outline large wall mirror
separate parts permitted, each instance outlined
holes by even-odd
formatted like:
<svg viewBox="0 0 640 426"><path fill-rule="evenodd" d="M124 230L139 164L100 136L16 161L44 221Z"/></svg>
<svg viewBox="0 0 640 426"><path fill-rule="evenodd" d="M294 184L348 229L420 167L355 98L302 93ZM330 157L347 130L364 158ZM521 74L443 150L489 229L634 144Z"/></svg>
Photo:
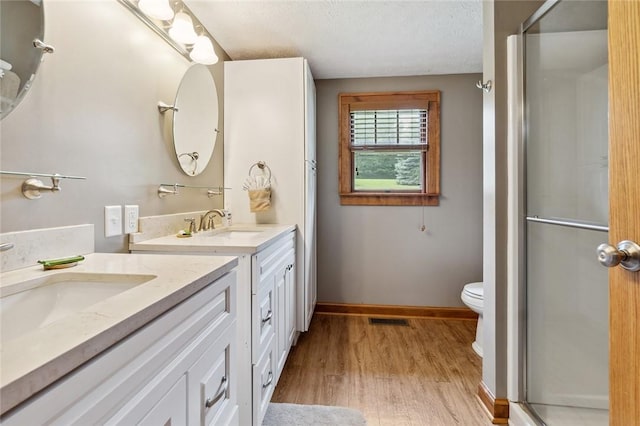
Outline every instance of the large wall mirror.
<svg viewBox="0 0 640 426"><path fill-rule="evenodd" d="M203 172L207 166L212 156L218 135L218 128L219 112L217 91L214 79L207 66L199 64L193 64L185 73L178 89L174 106L173 121L173 134L175 151L179 163L183 171L190 176L195 176Z"/></svg>
<svg viewBox="0 0 640 426"><path fill-rule="evenodd" d="M42 0L0 0L0 119L8 115L18 104L26 94L34 79L44 51L49 47L42 44L38 47L34 45L34 40L43 41L44 29L44 16Z"/></svg>

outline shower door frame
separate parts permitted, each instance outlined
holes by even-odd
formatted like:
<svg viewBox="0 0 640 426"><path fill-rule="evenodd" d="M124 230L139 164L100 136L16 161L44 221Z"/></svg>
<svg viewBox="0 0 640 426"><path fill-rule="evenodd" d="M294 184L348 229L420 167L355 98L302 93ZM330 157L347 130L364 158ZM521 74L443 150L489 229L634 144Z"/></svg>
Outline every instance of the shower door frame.
<svg viewBox="0 0 640 426"><path fill-rule="evenodd" d="M528 124L525 118L527 114L526 105L526 43L524 35L527 30L541 19L563 0L548 0L521 25L519 33L508 37L507 43L508 109L508 204L507 273L508 286L507 307L507 334L509 343L507 349L507 395L510 407L510 419L517 425L545 425L544 421L528 406L527 397L527 315L526 289L527 273L527 206L526 199L527 177L526 148ZM595 226L591 230L608 231L607 227Z"/></svg>
<svg viewBox="0 0 640 426"><path fill-rule="evenodd" d="M507 357L507 395L509 402L509 418L516 425L527 425L540 424L540 420L532 414L526 405L526 344L527 340L526 319L526 223L525 219L526 209L526 171L524 103L524 57L522 30L518 35L509 36L507 40L508 112L508 212L507 253L507 334L508 338Z"/></svg>
<svg viewBox="0 0 640 426"><path fill-rule="evenodd" d="M610 243L614 244L621 239L640 241L640 189L637 184L640 180L640 168L629 167L627 159L640 159L640 118L629 113L640 108L640 63L628 59L640 56L640 44L637 37L640 33L640 4L635 2L609 1L608 31L609 45L609 152L610 160L609 175L614 181L609 184L609 199ZM640 311L636 310L640 303L640 272L633 273L617 267L609 273L609 327L610 339L609 390L610 406L609 418L612 425L632 424L640 418L640 406L637 402L640 389L640 357ZM518 208L525 198L521 190L517 192L518 185L522 186L522 175L510 174L508 207L509 211L508 306L508 396L510 401L510 424L533 426L536 422L519 403L524 399L524 381L521 376L524 369L524 347L521 332L525 331L521 310L523 305L518 302L522 296L519 277L524 264L517 248L523 244L521 230L524 224L524 216L518 216ZM516 123L517 128L510 139L508 153L510 173L523 153L522 147L524 126L521 120L522 109L513 113L511 104L509 124ZM522 91L511 91L508 98L522 101ZM516 42L510 41L509 50L518 53ZM511 182L514 177L520 180Z"/></svg>

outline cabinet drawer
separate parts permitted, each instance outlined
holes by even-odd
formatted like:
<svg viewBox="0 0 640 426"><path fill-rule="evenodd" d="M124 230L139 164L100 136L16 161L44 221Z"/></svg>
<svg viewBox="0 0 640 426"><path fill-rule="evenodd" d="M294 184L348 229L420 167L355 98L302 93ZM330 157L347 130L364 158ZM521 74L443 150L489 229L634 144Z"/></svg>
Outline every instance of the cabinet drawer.
<svg viewBox="0 0 640 426"><path fill-rule="evenodd" d="M144 417L139 423L133 419L124 418L122 424L137 424L141 426L169 425L174 426L186 426L187 422L187 410L186 405L187 398L186 379L183 375L179 380L157 403Z"/></svg>
<svg viewBox="0 0 640 426"><path fill-rule="evenodd" d="M255 364L262 355L275 335L276 313L276 296L275 291L274 274L270 275L270 285L264 285L260 290L259 294L252 296L252 342L251 346L252 356L252 364Z"/></svg>
<svg viewBox="0 0 640 426"><path fill-rule="evenodd" d="M275 340L273 337L269 342L267 351L262 356L256 365L253 366L253 414L254 418L253 425L261 425L276 384L276 367Z"/></svg>
<svg viewBox="0 0 640 426"><path fill-rule="evenodd" d="M153 425L174 425L187 426L187 380L183 373L177 381L168 391L163 390L167 387L167 381L171 379L171 376L165 376L154 385L156 386L150 386L138 394L116 415L104 423L107 426L124 425L135 424L152 426Z"/></svg>
<svg viewBox="0 0 640 426"><path fill-rule="evenodd" d="M256 295L265 277L271 274L277 269L280 262L286 255L289 250L295 250L295 240L296 232L293 231L269 247L252 256L252 267L253 271L252 286L252 293Z"/></svg>
<svg viewBox="0 0 640 426"><path fill-rule="evenodd" d="M199 413L198 419L190 419L190 425L228 425L237 409L237 368L236 364L237 356L235 352L236 327L234 323L220 335L218 339L207 348L205 352L188 371L189 413Z"/></svg>

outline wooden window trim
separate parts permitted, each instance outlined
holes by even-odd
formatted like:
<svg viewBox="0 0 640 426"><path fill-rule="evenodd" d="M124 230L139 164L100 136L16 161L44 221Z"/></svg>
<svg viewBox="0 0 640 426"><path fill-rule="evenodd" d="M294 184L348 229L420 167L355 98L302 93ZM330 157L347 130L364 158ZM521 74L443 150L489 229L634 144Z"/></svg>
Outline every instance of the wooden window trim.
<svg viewBox="0 0 640 426"><path fill-rule="evenodd" d="M439 206L440 184L440 91L413 91L407 92L362 93L339 93L339 193L342 205L414 206ZM350 146L350 111L377 109L423 108L425 104L428 108L428 149L425 154L426 158L425 184L424 192L418 193L357 192L353 190L353 171L354 163L353 156Z"/></svg>

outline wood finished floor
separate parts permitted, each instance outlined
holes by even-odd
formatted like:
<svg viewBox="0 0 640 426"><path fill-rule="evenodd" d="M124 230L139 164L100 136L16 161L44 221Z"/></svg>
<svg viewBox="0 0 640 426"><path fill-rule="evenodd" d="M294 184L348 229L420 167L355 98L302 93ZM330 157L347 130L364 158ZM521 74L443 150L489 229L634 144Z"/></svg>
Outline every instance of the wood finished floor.
<svg viewBox="0 0 640 426"><path fill-rule="evenodd" d="M492 424L476 396L478 385L481 379L481 360L470 347L475 335L475 321L463 320L409 319L409 326L369 325L368 317L316 314L312 321L309 332L302 335L290 354L271 402L280 402L342 406L358 409L363 413L369 426L392 426L415 425L443 426L460 425L471 426Z"/></svg>

